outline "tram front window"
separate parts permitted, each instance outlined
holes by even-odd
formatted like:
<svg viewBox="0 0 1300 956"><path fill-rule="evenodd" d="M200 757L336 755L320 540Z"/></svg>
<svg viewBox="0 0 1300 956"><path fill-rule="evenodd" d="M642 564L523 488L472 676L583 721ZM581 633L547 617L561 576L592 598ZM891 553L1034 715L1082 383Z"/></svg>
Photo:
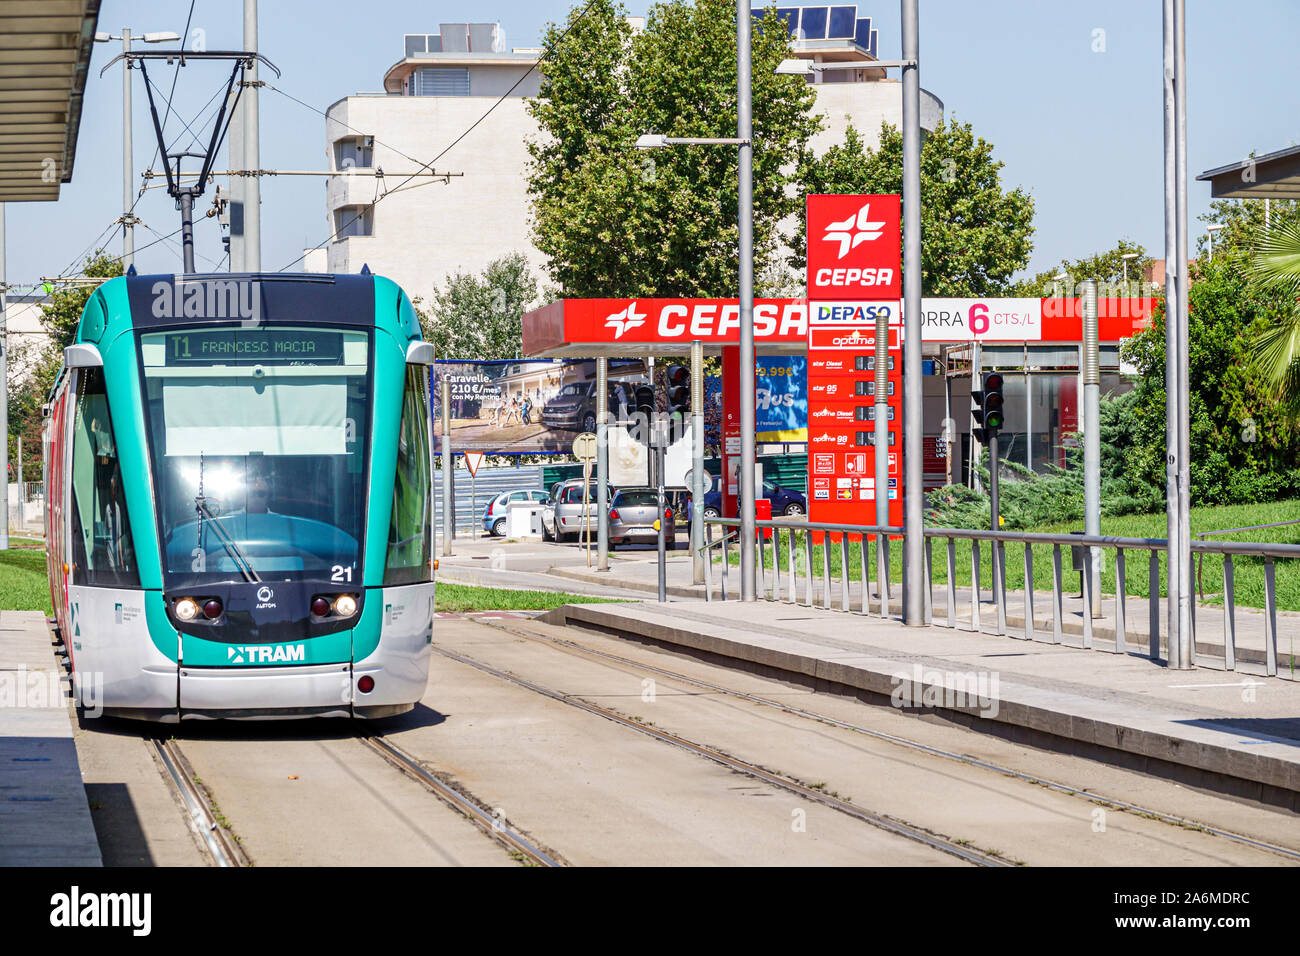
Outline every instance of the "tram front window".
<svg viewBox="0 0 1300 956"><path fill-rule="evenodd" d="M281 581L314 578L359 584L366 483L365 436L368 432L368 332L281 327L241 328L227 326L146 333L140 336L145 398L167 587L219 581Z"/></svg>

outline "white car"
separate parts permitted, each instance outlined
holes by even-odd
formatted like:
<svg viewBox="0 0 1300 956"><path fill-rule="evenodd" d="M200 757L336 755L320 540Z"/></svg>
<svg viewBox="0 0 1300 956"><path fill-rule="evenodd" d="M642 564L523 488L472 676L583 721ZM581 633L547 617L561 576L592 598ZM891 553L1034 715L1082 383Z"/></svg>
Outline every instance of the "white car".
<svg viewBox="0 0 1300 956"><path fill-rule="evenodd" d="M518 490L499 494L488 505L482 517L482 524L484 531L499 537L505 536L507 521L507 511L510 504L516 502L540 502L546 500L546 494L538 490Z"/></svg>

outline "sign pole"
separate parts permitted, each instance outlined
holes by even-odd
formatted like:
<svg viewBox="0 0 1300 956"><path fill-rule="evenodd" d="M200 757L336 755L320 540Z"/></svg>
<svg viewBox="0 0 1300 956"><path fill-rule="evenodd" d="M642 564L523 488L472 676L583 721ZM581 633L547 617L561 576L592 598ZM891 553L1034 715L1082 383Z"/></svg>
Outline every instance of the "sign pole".
<svg viewBox="0 0 1300 956"><path fill-rule="evenodd" d="M704 506L704 442L704 399L703 344L697 340L691 346L692 461L691 482L691 519L689 527L692 564L693 585L705 584L704 527L701 513Z"/></svg>
<svg viewBox="0 0 1300 956"><path fill-rule="evenodd" d="M739 172L738 190L740 381L739 409L740 443L739 486L739 534L741 601L756 601L755 484L756 445L755 436L756 397L755 392L755 351L753 309L753 243L751 65L750 47L752 23L751 0L737 0L738 81L738 104Z"/></svg>
<svg viewBox="0 0 1300 956"><path fill-rule="evenodd" d="M608 511L608 421L609 417L608 359L600 356L596 361L597 382L596 387L596 462L598 511L603 516ZM609 571L608 553L609 549L608 530L606 522L602 521L598 530L597 571Z"/></svg>
<svg viewBox="0 0 1300 956"><path fill-rule="evenodd" d="M450 434L450 382L444 379L441 383L442 474L443 479L442 496L443 540L442 556L452 556L452 538L454 534L454 516L452 499L453 477L452 473L454 456L451 449Z"/></svg>
<svg viewBox="0 0 1300 956"><path fill-rule="evenodd" d="M918 0L901 0L902 58L911 63L902 68L903 201L904 205L903 232L904 340L907 344L904 354L903 446L905 497L904 623L913 626L925 625L924 602L925 572L923 526L924 487L923 482L924 427L922 397L921 202L920 151L919 19Z"/></svg>

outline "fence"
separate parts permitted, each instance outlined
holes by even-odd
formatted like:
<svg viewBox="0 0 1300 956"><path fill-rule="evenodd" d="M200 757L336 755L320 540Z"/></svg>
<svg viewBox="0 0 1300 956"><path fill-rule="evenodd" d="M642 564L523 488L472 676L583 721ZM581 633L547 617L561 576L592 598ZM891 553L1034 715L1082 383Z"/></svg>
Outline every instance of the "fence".
<svg viewBox="0 0 1300 956"><path fill-rule="evenodd" d="M925 616L926 624L986 633L984 612L993 611L989 626L999 635L1168 660L1162 649L1163 593L1167 574L1168 542L1158 539L941 528L925 528ZM841 525L781 519L757 522L757 594L766 599L848 612L889 616L891 601L890 576L904 580L906 567L891 568L891 550L902 565L903 549L890 549L888 538L903 534L903 528ZM1192 557L1220 567L1222 611L1192 602L1191 628L1193 641L1190 664L1275 676L1280 674L1276 562L1300 559L1300 544L1191 541ZM723 601L735 596L728 567L740 520L706 518L706 600L714 600L715 559L721 557L718 592ZM1061 550L1067 546L1081 553L1079 598L1067 597ZM1102 600L1094 607L1092 562L1086 559L1088 549L1098 549L1111 560L1102 563ZM1023 548L1020 565L1007 574L1006 546ZM1132 598L1146 599L1146 622L1129 613ZM943 615L935 616L935 584L943 584ZM871 550L875 550L875 603L870 598ZM1021 589L1014 607L1008 603L1008 588L1018 582ZM944 545L939 566L932 560L936 538ZM1287 671L1294 678L1295 654L1291 646ZM839 536L815 545L813 537L829 533ZM1299 622L1286 633L1290 643L1300 628ZM862 547L867 538L875 543L874 549ZM990 596L984 601L985 580ZM1048 613L1040 614L1045 599Z"/></svg>
<svg viewBox="0 0 1300 956"><path fill-rule="evenodd" d="M454 527L457 534L483 534L481 519L488 503L502 492L527 489L534 490L541 488L541 467L537 466L481 468L476 479L472 480L468 470L457 466L453 471ZM442 494L442 473L440 468L435 470L433 486L435 532L440 538L443 521Z"/></svg>

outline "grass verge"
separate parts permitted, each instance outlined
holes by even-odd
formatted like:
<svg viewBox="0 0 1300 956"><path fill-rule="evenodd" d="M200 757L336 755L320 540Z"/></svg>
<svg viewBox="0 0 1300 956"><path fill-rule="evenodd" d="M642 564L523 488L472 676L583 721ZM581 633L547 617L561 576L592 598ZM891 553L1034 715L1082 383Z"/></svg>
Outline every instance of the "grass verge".
<svg viewBox="0 0 1300 956"><path fill-rule="evenodd" d="M616 600L565 593L470 586L450 583L437 583L435 607L437 611L454 612L466 612L496 610L547 610L567 604L580 603L622 603Z"/></svg>

